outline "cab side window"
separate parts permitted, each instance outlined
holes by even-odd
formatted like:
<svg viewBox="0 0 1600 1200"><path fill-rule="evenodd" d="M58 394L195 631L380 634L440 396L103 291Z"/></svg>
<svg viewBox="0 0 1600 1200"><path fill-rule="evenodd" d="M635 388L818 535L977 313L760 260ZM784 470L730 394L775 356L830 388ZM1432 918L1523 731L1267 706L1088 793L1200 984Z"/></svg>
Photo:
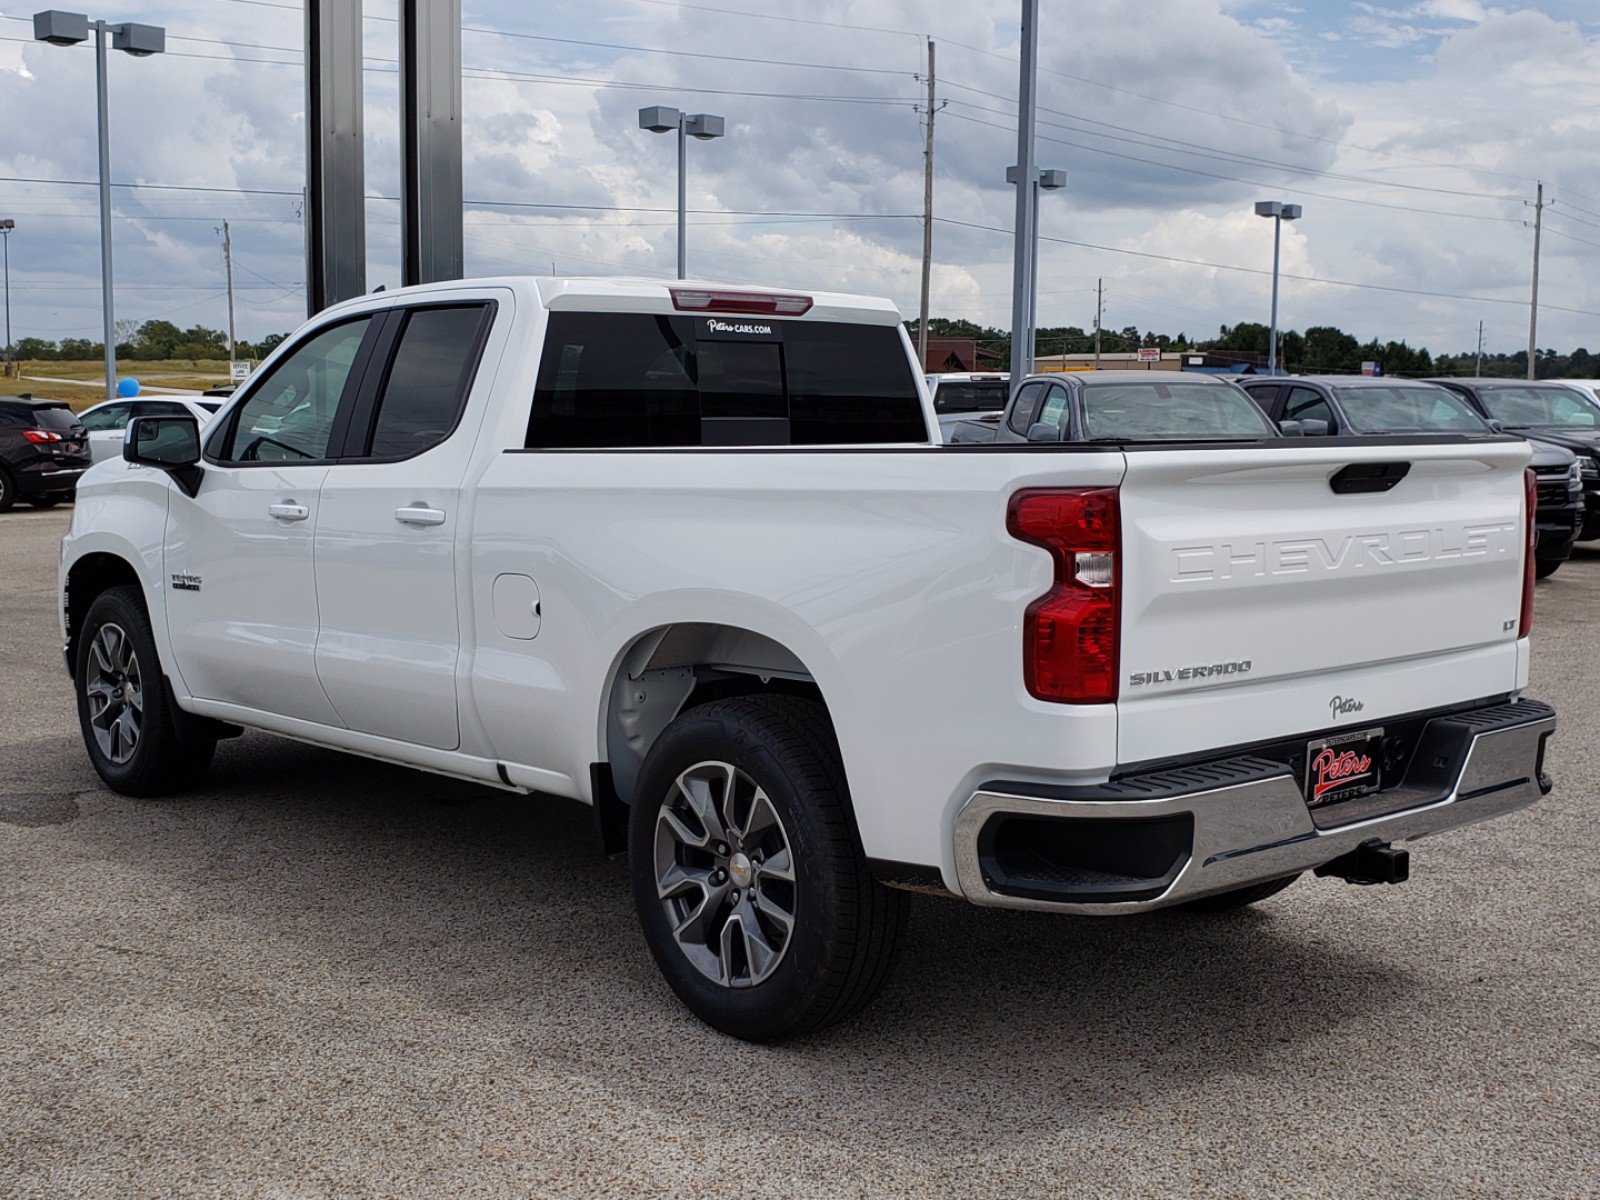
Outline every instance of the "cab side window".
<svg viewBox="0 0 1600 1200"><path fill-rule="evenodd" d="M367 457L392 459L413 456L445 440L459 421L479 358L489 310L484 304L420 308L405 312L405 323L377 404L376 415L364 449Z"/></svg>
<svg viewBox="0 0 1600 1200"><path fill-rule="evenodd" d="M1007 424L1010 431L1025 438L1033 422L1033 415L1038 408L1040 399L1046 387L1044 383L1035 382L1023 385L1015 397Z"/></svg>
<svg viewBox="0 0 1600 1200"><path fill-rule="evenodd" d="M1284 406L1282 418L1288 420L1319 420L1328 422L1331 433L1336 423L1331 407L1323 396L1313 389L1302 387L1294 387L1289 390Z"/></svg>
<svg viewBox="0 0 1600 1200"><path fill-rule="evenodd" d="M232 414L218 457L226 463L271 462L298 463L324 460L330 457L330 442L340 402L373 317L366 316L325 328L310 337L276 365Z"/></svg>
<svg viewBox="0 0 1600 1200"><path fill-rule="evenodd" d="M91 413L85 414L79 419L86 431L111 430L125 428L130 418L131 406L124 404L111 404L99 408Z"/></svg>
<svg viewBox="0 0 1600 1200"><path fill-rule="evenodd" d="M1048 423L1059 429L1064 439L1067 435L1068 398L1065 388L1059 385L1052 385L1038 414L1034 423Z"/></svg>

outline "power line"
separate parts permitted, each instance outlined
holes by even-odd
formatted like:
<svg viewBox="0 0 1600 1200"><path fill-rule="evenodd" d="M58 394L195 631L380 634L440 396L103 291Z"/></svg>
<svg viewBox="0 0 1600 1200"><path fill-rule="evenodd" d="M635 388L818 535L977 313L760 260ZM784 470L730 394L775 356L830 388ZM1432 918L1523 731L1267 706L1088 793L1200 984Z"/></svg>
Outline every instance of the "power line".
<svg viewBox="0 0 1600 1200"><path fill-rule="evenodd" d="M1282 272L1279 277L1310 283L1398 294L1527 307L1526 301L1443 292L1341 280ZM1220 270L1264 276L1272 274L1269 270L1109 246L1063 238L1041 235L1041 240L1080 248ZM936 216L937 221L977 230L1011 235L1011 231L998 226L987 225ZM1546 309L1579 315L1600 316L1600 311L1548 305L1542 305Z"/></svg>
<svg viewBox="0 0 1600 1200"><path fill-rule="evenodd" d="M1039 111L1137 136L1128 138L1043 120L1039 124L1109 140L1126 142L1151 148L1221 161L1244 163L1372 186L1399 188L1455 196L1520 203L1520 196L1469 191L1383 180L1231 151L1224 148L1159 134L1041 105ZM1015 101L997 93L983 91L955 81L947 81L948 86L977 93L1015 106ZM951 103L1014 119L1015 113L985 107L968 101L952 99Z"/></svg>
<svg viewBox="0 0 1600 1200"><path fill-rule="evenodd" d="M1038 133L1037 140L1058 145L1183 173L1266 188L1278 188L1284 185L1193 168L1123 153ZM1519 219L1437 210L1329 193L1323 193L1296 186L1296 194L1390 210L1503 223L1520 223ZM948 113L951 118L1004 131L1006 126L957 113Z"/></svg>

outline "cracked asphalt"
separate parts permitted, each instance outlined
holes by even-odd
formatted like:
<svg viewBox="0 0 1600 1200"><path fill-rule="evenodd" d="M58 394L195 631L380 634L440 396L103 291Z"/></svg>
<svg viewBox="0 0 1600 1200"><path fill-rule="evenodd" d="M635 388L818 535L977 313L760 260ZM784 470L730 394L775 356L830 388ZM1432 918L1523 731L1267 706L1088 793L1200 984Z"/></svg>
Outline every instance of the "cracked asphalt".
<svg viewBox="0 0 1600 1200"><path fill-rule="evenodd" d="M778 1049L743 1046L698 1025L659 981L633 920L623 868L596 853L588 811L563 801L524 799L252 734L222 745L205 789L177 801L135 802L102 790L83 755L54 622L56 546L67 512L0 514L0 1033L0 1197L724 1197L1512 1197L1600 1197L1600 835L1595 818L1600 551L1585 551L1539 589L1532 694L1557 704L1562 723L1551 753L1558 791L1533 810L1415 846L1411 883L1384 889L1306 880L1250 912L1101 921L998 912L917 897L906 951L880 1002L851 1024Z"/></svg>

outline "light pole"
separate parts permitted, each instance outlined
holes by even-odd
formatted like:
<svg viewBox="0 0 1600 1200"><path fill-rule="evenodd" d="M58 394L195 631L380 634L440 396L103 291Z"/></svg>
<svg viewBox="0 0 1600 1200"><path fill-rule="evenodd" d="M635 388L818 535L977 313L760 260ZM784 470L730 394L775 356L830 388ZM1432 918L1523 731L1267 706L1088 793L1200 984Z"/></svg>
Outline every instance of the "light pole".
<svg viewBox="0 0 1600 1200"><path fill-rule="evenodd" d="M1272 281L1271 320L1269 336L1268 372L1275 375L1277 363L1277 339L1279 270L1282 221L1299 219L1302 214L1302 206L1295 204L1289 204L1279 201L1258 201L1254 207L1256 215L1274 219L1274 247Z"/></svg>
<svg viewBox="0 0 1600 1200"><path fill-rule="evenodd" d="M0 223L0 237L4 243L4 298L5 320L5 362L4 375L9 378L12 372L13 348L11 329L9 283L9 235L16 225L13 219L2 219Z"/></svg>
<svg viewBox="0 0 1600 1200"><path fill-rule="evenodd" d="M85 14L48 9L33 16L35 39L63 47L86 42L92 29L95 41L97 98L104 356L107 398L116 397L116 370L111 221L106 33L112 34L112 48L140 58L165 51L164 27L127 22L115 23L89 19Z"/></svg>
<svg viewBox="0 0 1600 1200"><path fill-rule="evenodd" d="M1032 372L1034 363L1035 338L1037 326L1039 215L1039 192L1060 190L1066 186L1067 176L1065 169L1039 169L1035 171L1030 253L1032 262L1028 308L1027 331L1025 337L1025 360L1024 373ZM1006 178L1008 183L1015 184L1021 176L1020 167L1007 167Z"/></svg>
<svg viewBox="0 0 1600 1200"><path fill-rule="evenodd" d="M1016 189L1011 337L1011 392L1015 391L1032 365L1030 327L1035 283L1034 238L1037 197L1035 155L1035 106L1038 0L1022 0L1021 11L1017 135L1017 165L1014 169Z"/></svg>
<svg viewBox="0 0 1600 1200"><path fill-rule="evenodd" d="M677 278L686 279L686 143L688 136L707 141L725 136L725 119L721 116L709 114L687 114L675 108L666 106L652 106L639 109L639 127L655 133L677 132L678 170L677 180L678 196L677 217L678 223Z"/></svg>

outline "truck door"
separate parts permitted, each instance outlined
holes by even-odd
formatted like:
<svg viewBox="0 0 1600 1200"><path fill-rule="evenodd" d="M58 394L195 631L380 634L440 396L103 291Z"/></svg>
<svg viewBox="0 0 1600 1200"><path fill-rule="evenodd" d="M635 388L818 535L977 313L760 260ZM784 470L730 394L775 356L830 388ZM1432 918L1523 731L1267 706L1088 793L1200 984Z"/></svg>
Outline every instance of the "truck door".
<svg viewBox="0 0 1600 1200"><path fill-rule="evenodd" d="M474 298L402 307L389 313L349 425L343 455L326 473L315 535L316 597L321 620L315 655L317 674L341 720L350 729L439 749L456 749L460 743L455 677L459 652L458 587L468 586L457 570L458 534L464 527L462 484L486 401L466 420L469 395L485 395L493 372L477 372L497 305L493 300Z"/></svg>
<svg viewBox="0 0 1600 1200"><path fill-rule="evenodd" d="M376 330L370 314L316 329L258 380L207 439L203 482L195 497L171 490L166 535L167 611L176 668L186 688L193 696L324 724L339 724L317 677L313 659L319 622L312 560L319 491L341 431Z"/></svg>

